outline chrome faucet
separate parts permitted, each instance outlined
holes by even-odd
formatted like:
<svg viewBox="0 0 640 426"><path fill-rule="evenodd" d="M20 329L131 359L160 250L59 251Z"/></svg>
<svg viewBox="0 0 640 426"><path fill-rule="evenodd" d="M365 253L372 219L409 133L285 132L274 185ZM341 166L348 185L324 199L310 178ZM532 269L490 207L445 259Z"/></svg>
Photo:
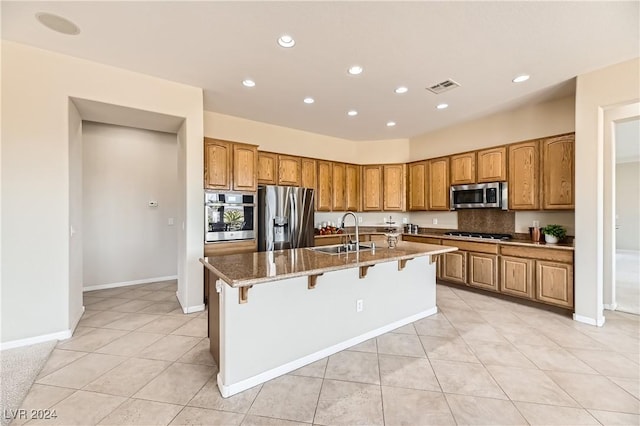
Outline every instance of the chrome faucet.
<svg viewBox="0 0 640 426"><path fill-rule="evenodd" d="M342 216L341 221L340 228L344 228L345 223L345 219L348 215L352 215L354 217L355 227L355 241L356 251L359 252L359 234L358 219L354 212L348 211Z"/></svg>

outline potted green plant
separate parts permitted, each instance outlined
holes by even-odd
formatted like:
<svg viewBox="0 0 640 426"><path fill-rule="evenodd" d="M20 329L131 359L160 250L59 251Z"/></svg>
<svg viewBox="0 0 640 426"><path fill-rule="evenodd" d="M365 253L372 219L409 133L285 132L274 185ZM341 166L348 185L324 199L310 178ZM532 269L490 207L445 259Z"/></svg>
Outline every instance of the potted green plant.
<svg viewBox="0 0 640 426"><path fill-rule="evenodd" d="M566 236L566 230L563 226L555 224L550 224L542 228L542 232L545 236L546 243L553 244L557 243L561 240Z"/></svg>

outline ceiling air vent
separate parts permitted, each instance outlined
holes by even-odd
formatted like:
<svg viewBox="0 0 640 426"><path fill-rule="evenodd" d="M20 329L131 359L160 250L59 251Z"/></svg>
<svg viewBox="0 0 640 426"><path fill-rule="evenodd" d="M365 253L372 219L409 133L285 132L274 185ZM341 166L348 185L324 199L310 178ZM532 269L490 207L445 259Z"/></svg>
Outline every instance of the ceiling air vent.
<svg viewBox="0 0 640 426"><path fill-rule="evenodd" d="M439 94L455 88L460 86L460 84L450 79L444 81L426 88L428 90L435 94Z"/></svg>

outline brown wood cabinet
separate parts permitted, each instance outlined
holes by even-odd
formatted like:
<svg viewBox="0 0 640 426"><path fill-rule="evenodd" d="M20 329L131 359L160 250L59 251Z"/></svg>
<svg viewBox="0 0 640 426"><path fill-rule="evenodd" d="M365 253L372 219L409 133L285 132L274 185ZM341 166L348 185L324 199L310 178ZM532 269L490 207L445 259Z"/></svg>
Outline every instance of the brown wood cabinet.
<svg viewBox="0 0 640 426"><path fill-rule="evenodd" d="M507 180L507 156L506 147L502 146L503 147L498 147L477 151L476 155L477 159L477 182L480 183L486 182L505 181Z"/></svg>
<svg viewBox="0 0 640 426"><path fill-rule="evenodd" d="M346 211L346 168L344 163L338 163L334 162L332 165L332 210L337 211Z"/></svg>
<svg viewBox="0 0 640 426"><path fill-rule="evenodd" d="M450 185L471 184L476 182L476 152L468 152L466 153L451 155L450 160L451 178Z"/></svg>
<svg viewBox="0 0 640 426"><path fill-rule="evenodd" d="M204 188L208 189L227 190L231 190L231 172L233 155L231 142L218 140L209 138L204 138Z"/></svg>
<svg viewBox="0 0 640 426"><path fill-rule="evenodd" d="M383 173L382 166L378 165L366 165L362 167L362 211L381 211L383 208Z"/></svg>
<svg viewBox="0 0 640 426"><path fill-rule="evenodd" d="M498 283L498 256L489 254L469 252L467 255L468 267L469 268L468 283L471 286L482 288L486 290L497 291L499 290Z"/></svg>
<svg viewBox="0 0 640 426"><path fill-rule="evenodd" d="M533 278L534 270L534 260L507 256L501 256L500 261L500 291L505 294L532 299L534 296L534 282Z"/></svg>
<svg viewBox="0 0 640 426"><path fill-rule="evenodd" d="M361 167L359 165L351 164L345 164L345 186L346 208L347 211L360 211L360 171Z"/></svg>
<svg viewBox="0 0 640 426"><path fill-rule="evenodd" d="M568 264L546 261L536 260L536 299L548 303L565 307L573 307L574 303L573 296L573 266Z"/></svg>
<svg viewBox="0 0 640 426"><path fill-rule="evenodd" d="M443 157L445 158L440 158L429 160L429 167L428 182L429 188L428 193L429 197L428 198L429 202L428 206L429 210L449 210L449 202L450 198L449 191L449 157Z"/></svg>
<svg viewBox="0 0 640 426"><path fill-rule="evenodd" d="M508 201L510 210L538 210L540 206L539 197L539 170L540 166L539 155L539 144L537 140L510 145L508 146L509 160L509 174Z"/></svg>
<svg viewBox="0 0 640 426"><path fill-rule="evenodd" d="M266 152L258 151L258 183L266 185L277 185L278 167L278 155L274 153Z"/></svg>
<svg viewBox="0 0 640 426"><path fill-rule="evenodd" d="M383 210L388 211L402 211L406 210L405 203L405 192L406 170L405 164L388 164L383 166L383 181L384 185L383 192Z"/></svg>
<svg viewBox="0 0 640 426"><path fill-rule="evenodd" d="M316 160L309 158L301 158L301 182L300 184L302 187L316 189L317 182L316 175Z"/></svg>
<svg viewBox="0 0 640 426"><path fill-rule="evenodd" d="M543 169L541 174L542 204L542 209L574 209L574 168L574 146L575 134L570 134L547 138L541 140L541 160Z"/></svg>
<svg viewBox="0 0 640 426"><path fill-rule="evenodd" d="M427 177L428 163L426 160L408 164L408 209L414 211L427 210Z"/></svg>
<svg viewBox="0 0 640 426"><path fill-rule="evenodd" d="M317 160L317 188L315 196L316 198L316 211L331 211L332 207L332 163L328 161L323 161Z"/></svg>
<svg viewBox="0 0 640 426"><path fill-rule="evenodd" d="M255 192L257 189L256 175L257 161L257 147L252 145L233 143L233 182L232 186L234 191L240 191Z"/></svg>
<svg viewBox="0 0 640 426"><path fill-rule="evenodd" d="M257 147L253 145L239 143L208 138L204 138L204 188L218 190L231 190L249 192L253 192L257 190L256 176L257 160Z"/></svg>
<svg viewBox="0 0 640 426"><path fill-rule="evenodd" d="M278 185L293 186L300 186L301 178L301 161L300 157L284 155L277 155L278 163Z"/></svg>
<svg viewBox="0 0 640 426"><path fill-rule="evenodd" d="M467 284L467 252L458 250L460 251L449 252L442 254L441 279L448 281L463 284Z"/></svg>

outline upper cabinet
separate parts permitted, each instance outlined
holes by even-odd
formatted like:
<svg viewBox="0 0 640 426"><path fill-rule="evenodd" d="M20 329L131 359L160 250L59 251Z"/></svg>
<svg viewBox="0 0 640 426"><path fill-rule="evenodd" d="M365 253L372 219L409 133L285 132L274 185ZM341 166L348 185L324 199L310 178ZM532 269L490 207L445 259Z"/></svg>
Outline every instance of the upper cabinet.
<svg viewBox="0 0 640 426"><path fill-rule="evenodd" d="M204 188L209 189L230 190L231 188L232 147L230 142L207 138L205 138L204 143Z"/></svg>
<svg viewBox="0 0 640 426"><path fill-rule="evenodd" d="M317 180L316 177L316 160L308 158L301 158L301 181L300 186L307 188L315 189Z"/></svg>
<svg viewBox="0 0 640 426"><path fill-rule="evenodd" d="M257 146L213 139L209 138L205 138L204 143L205 150L204 155L204 189L245 191L250 192L256 191L257 187L256 182L257 150Z"/></svg>
<svg viewBox="0 0 640 426"><path fill-rule="evenodd" d="M278 154L266 152L258 151L258 183L266 185L277 185L277 162Z"/></svg>
<svg viewBox="0 0 640 426"><path fill-rule="evenodd" d="M507 156L506 147L504 146L477 151L476 155L477 159L477 182L480 183L484 182L507 181Z"/></svg>
<svg viewBox="0 0 640 426"><path fill-rule="evenodd" d="M427 175L428 163L426 160L408 164L408 209L412 211L421 210L427 210Z"/></svg>
<svg viewBox="0 0 640 426"><path fill-rule="evenodd" d="M257 146L235 143L233 144L233 181L232 186L234 191L248 191L252 192L257 190L256 174L257 162Z"/></svg>
<svg viewBox="0 0 640 426"><path fill-rule="evenodd" d="M508 149L509 173L508 200L510 210L537 210L540 208L539 195L539 171L540 167L539 154L539 142L535 140L509 145Z"/></svg>
<svg viewBox="0 0 640 426"><path fill-rule="evenodd" d="M317 160L317 188L315 196L316 208L317 211L331 211L332 207L332 163L328 161Z"/></svg>
<svg viewBox="0 0 640 426"><path fill-rule="evenodd" d="M300 157L284 155L278 155L278 185L300 186L301 176L301 161Z"/></svg>
<svg viewBox="0 0 640 426"><path fill-rule="evenodd" d="M451 180L450 185L471 184L476 182L476 152L469 152L450 156Z"/></svg>
<svg viewBox="0 0 640 426"><path fill-rule="evenodd" d="M428 177L429 188L428 193L429 197L428 210L449 210L450 191L449 190L449 157L443 157L429 160Z"/></svg>
<svg viewBox="0 0 640 426"><path fill-rule="evenodd" d="M332 210L337 211L346 211L346 193L345 189L346 177L346 168L344 163L332 163Z"/></svg>
<svg viewBox="0 0 640 426"><path fill-rule="evenodd" d="M346 164L345 169L345 186L346 208L347 211L360 211L360 165Z"/></svg>
<svg viewBox="0 0 640 426"><path fill-rule="evenodd" d="M383 191L383 209L386 211L405 211L405 192L406 170L406 164L388 164L383 166L383 180L384 184Z"/></svg>
<svg viewBox="0 0 640 426"><path fill-rule="evenodd" d="M575 134L556 136L540 140L541 147L542 167L541 181L542 195L542 209L574 209L574 148Z"/></svg>
<svg viewBox="0 0 640 426"><path fill-rule="evenodd" d="M362 167L362 211L381 211L383 208L383 167L380 165L366 165Z"/></svg>

